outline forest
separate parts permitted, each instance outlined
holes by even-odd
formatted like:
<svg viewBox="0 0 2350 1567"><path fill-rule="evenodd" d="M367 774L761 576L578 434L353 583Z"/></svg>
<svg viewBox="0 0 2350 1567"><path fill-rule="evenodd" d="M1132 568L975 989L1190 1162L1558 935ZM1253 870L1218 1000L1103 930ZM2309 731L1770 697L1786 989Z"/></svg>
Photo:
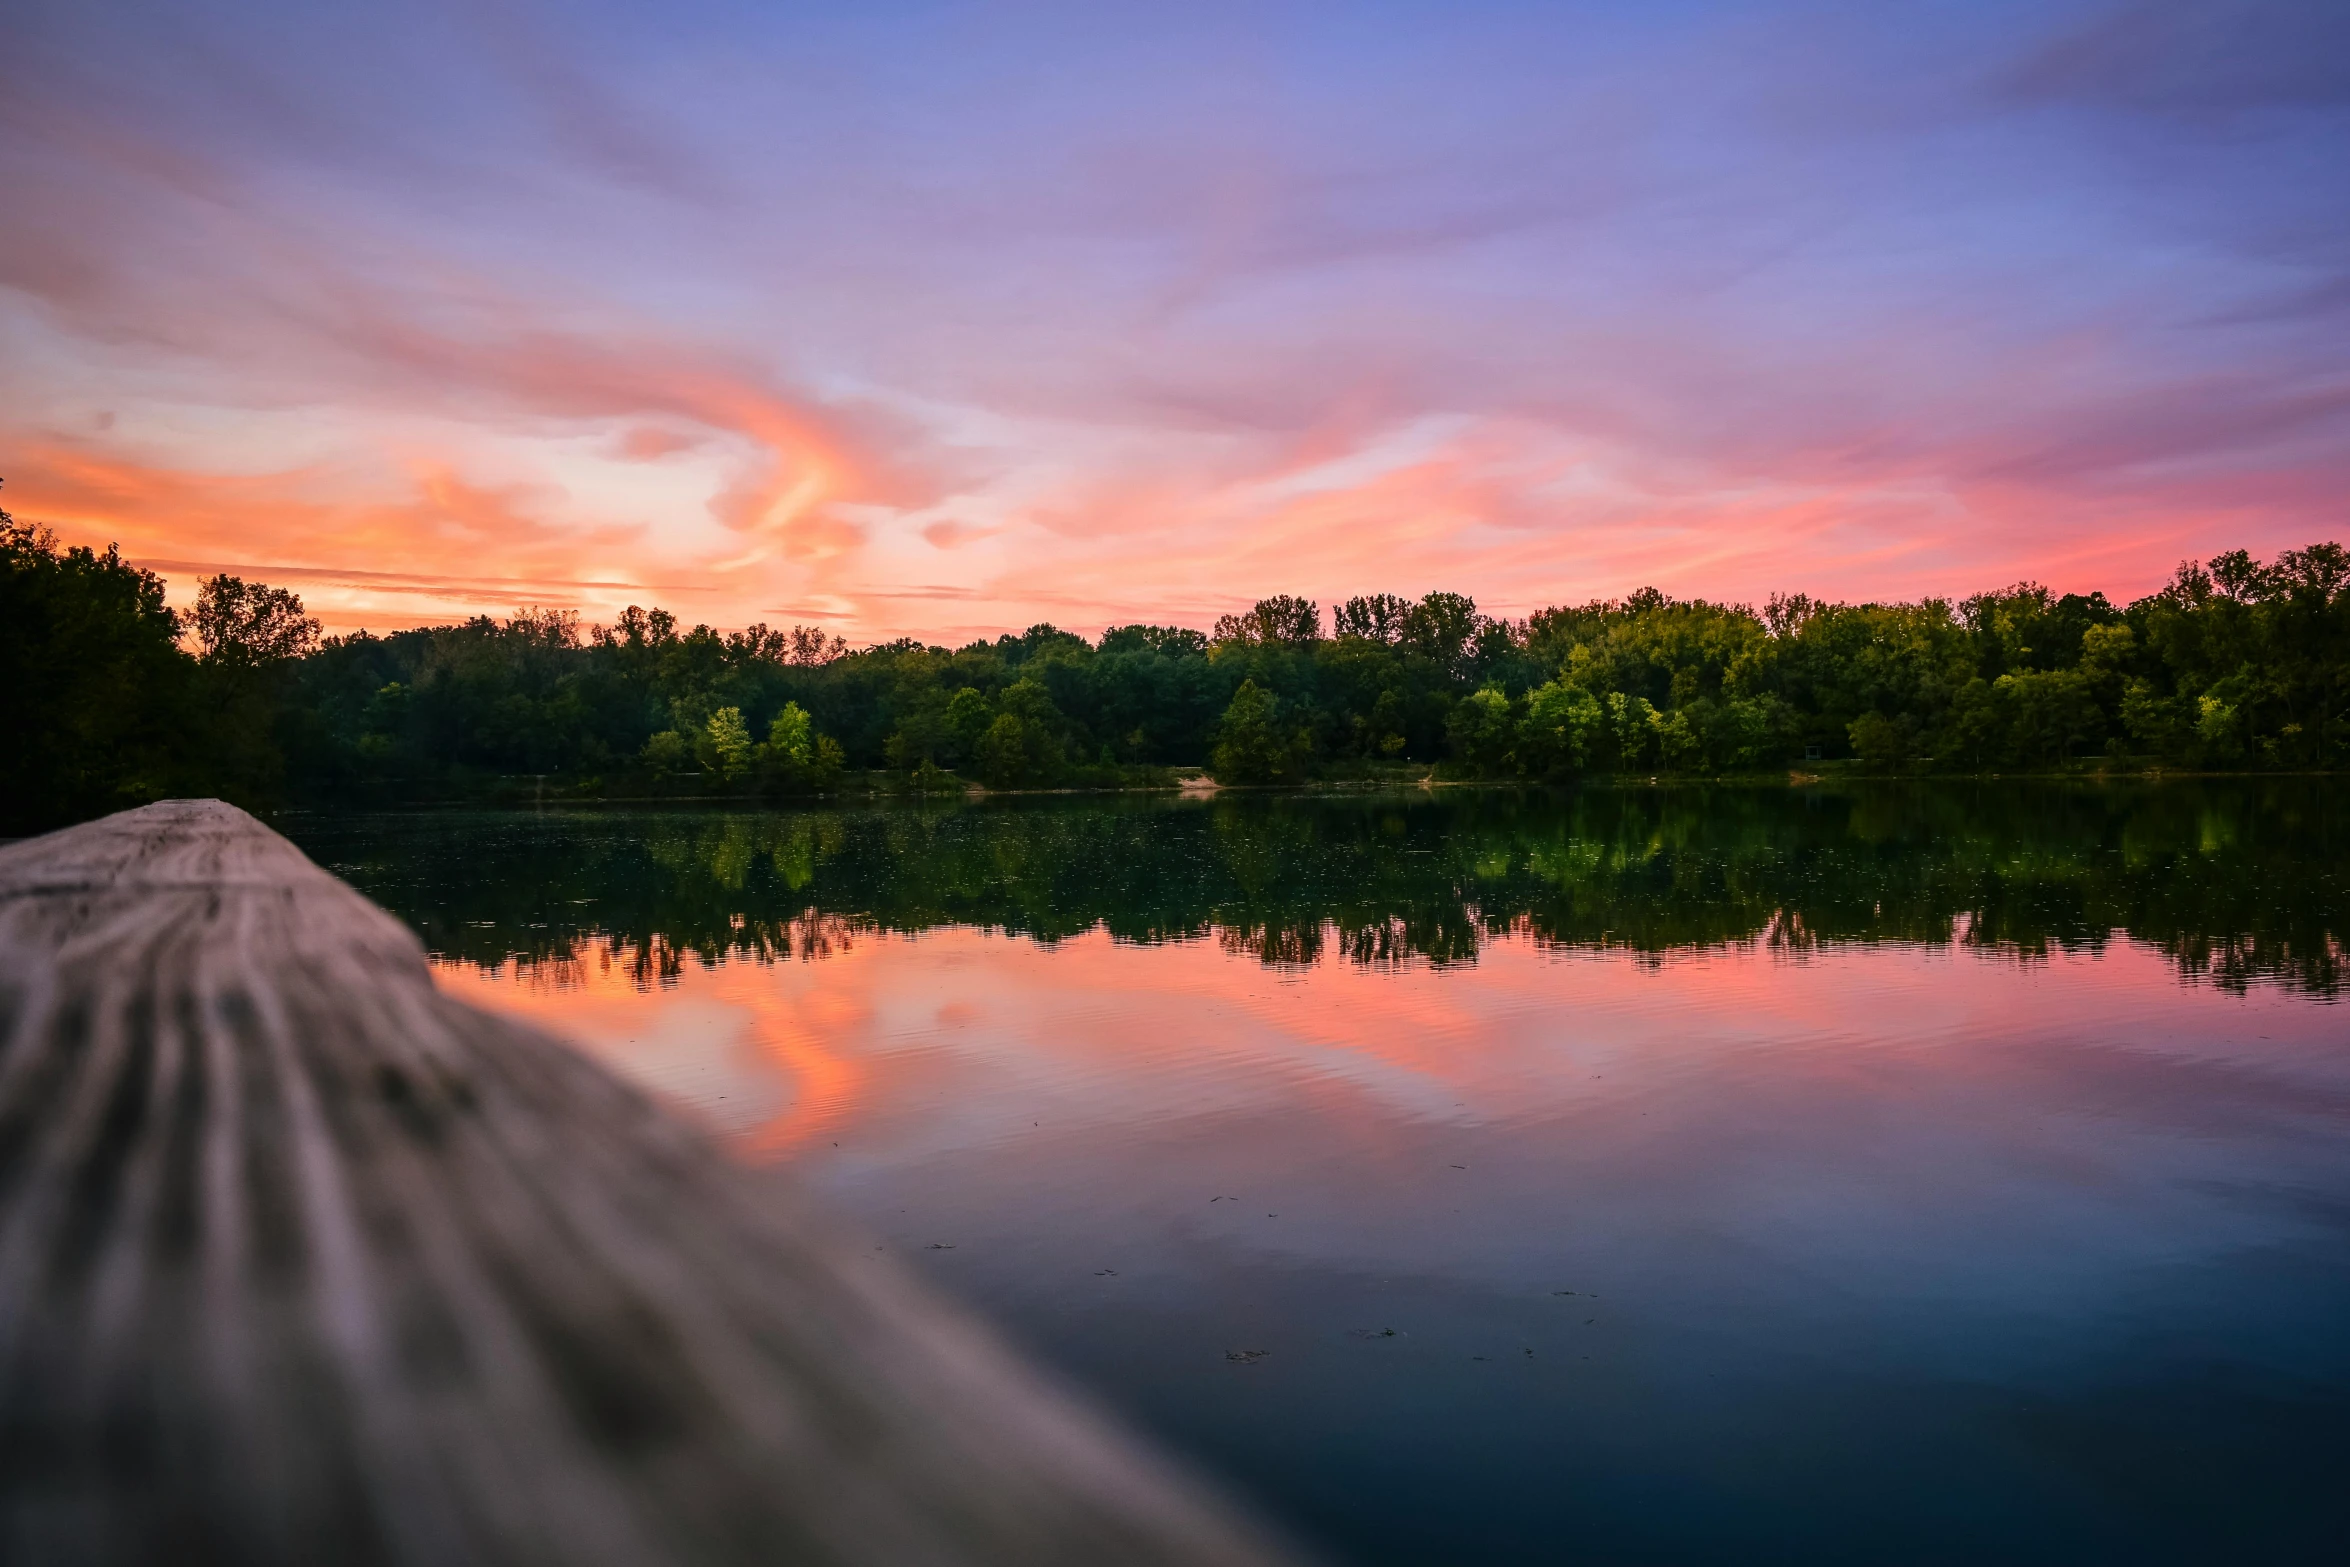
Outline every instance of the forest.
<svg viewBox="0 0 2350 1567"><path fill-rule="evenodd" d="M1384 777L1560 783L1619 774L1719 777L1828 767L1871 775L2104 770L2317 771L2341 767L2350 736L2350 552L2329 541L2260 561L2242 549L2180 565L2163 589L2124 605L2027 582L1957 600L1846 604L1794 593L1756 607L1641 592L1507 619L1456 593L1357 596L1332 608L1282 595L1200 629L1125 624L1092 640L1045 625L952 649L907 639L858 649L817 628L717 630L632 606L608 626L550 609L396 632L326 637L293 592L224 575L203 579L191 612L174 611L156 574L0 515L0 685L11 706L11 742L0 762L0 833L40 830L167 795L210 794L261 806L591 798L778 797L881 788L922 792L1166 785L1183 769L1241 785Z"/></svg>

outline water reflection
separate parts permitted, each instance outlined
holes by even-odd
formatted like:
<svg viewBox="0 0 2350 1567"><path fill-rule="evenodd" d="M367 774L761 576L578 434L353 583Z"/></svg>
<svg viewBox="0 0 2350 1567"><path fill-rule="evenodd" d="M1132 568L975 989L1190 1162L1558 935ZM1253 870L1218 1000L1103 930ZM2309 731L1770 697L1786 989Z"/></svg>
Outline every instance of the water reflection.
<svg viewBox="0 0 2350 1567"><path fill-rule="evenodd" d="M912 1269L1347 1562L2317 1561L2350 1529L2350 1090L2339 1005L2345 838L2320 783L2258 784L1797 793L1757 790L1002 805L770 815L440 816L296 823L306 847L423 930L453 991L540 1018L835 1197Z"/></svg>
<svg viewBox="0 0 2350 1567"><path fill-rule="evenodd" d="M1889 787L1854 791L1700 788L1521 795L1481 791L1410 797L1224 798L1213 801L1044 801L745 815L454 815L297 823L294 831L344 876L412 921L441 955L479 963L567 964L594 955L647 984L674 979L688 960L819 958L865 931L915 932L951 924L1057 941L1096 928L1138 944L1207 938L1273 965L1472 963L1495 937L1645 956L1751 942L1798 953L1837 943L1924 942L2025 956L2099 948L2117 932L2158 948L2186 975L2237 990L2263 979L2328 996L2339 993L2350 837L2324 781Z"/></svg>

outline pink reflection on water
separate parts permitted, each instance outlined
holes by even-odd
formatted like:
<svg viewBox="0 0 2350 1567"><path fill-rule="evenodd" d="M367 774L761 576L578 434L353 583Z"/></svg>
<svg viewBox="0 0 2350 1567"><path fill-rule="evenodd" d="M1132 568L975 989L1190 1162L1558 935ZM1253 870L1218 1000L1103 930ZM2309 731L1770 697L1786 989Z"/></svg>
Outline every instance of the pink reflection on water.
<svg viewBox="0 0 2350 1567"><path fill-rule="evenodd" d="M1801 1121L1867 1119L1871 1100L1925 1098L1994 1143L2006 1112L2059 1102L2088 1114L2110 1092L2138 1116L2155 1110L2122 1082L2159 1060L2164 1083L2219 1064L2277 1078L2338 1077L2332 1008L2266 990L2242 997L2183 982L2162 955L2128 941L2027 963L1952 947L1856 946L1792 957L1760 943L1644 961L1624 953L1558 952L1519 938L1491 943L1473 968L1268 967L1204 941L1137 947L1097 931L1051 945L961 927L910 935L868 935L815 961L687 963L673 982L652 987L611 961L438 970L451 993L532 1018L711 1123L747 1159L773 1160L852 1139L872 1157L917 1157L1051 1128L1053 1136L1272 1114L1323 1139L1377 1141L1403 1127L1546 1125L1579 1139L1616 1140L1625 1116L1687 1131L1767 1099ZM2136 1063L2101 1090L2100 1061Z"/></svg>
<svg viewBox="0 0 2350 1567"><path fill-rule="evenodd" d="M1850 944L1793 952L1756 941L1663 957L1492 940L1473 964L1267 966L1212 939L1143 948L1093 933L1051 945L962 928L861 937L817 960L688 962L669 985L648 986L621 962L441 972L454 994L526 1013L710 1121L746 1158L783 1162L943 1292L1237 1482L1360 1532L1457 1532L1472 1514L1647 1541L1683 1516L1653 1505L1660 1485L1746 1518L1737 1549L1623 1554L1728 1561L1769 1530L1840 1526L1861 1500L1913 1520L1954 1487L1974 1497L2134 1470L2142 1443L2263 1441L2261 1465L2320 1449L2341 1385L2342 1193L2350 1188L2350 1057L2340 1007L2276 986L2240 994L2184 980L2164 955L2128 939L2027 960L1959 945Z"/></svg>

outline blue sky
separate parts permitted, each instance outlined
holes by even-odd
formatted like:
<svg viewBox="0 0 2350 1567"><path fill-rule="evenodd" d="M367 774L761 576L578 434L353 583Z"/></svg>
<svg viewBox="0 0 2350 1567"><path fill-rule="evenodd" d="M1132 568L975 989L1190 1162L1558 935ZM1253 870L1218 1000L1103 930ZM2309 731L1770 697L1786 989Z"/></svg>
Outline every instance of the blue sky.
<svg viewBox="0 0 2350 1567"><path fill-rule="evenodd" d="M10 509L162 564L177 583L222 567L296 586L336 624L384 626L546 602L598 616L638 599L719 623L816 619L863 637L1206 617L1264 594L1460 589L1508 612L1640 586L1736 598L1796 587L1853 598L1965 591L2025 576L2126 595L2154 587L2182 555L2291 546L2340 533L2350 427L2350 7L2273 4L1052 7L20 5L0 78L0 468Z"/></svg>

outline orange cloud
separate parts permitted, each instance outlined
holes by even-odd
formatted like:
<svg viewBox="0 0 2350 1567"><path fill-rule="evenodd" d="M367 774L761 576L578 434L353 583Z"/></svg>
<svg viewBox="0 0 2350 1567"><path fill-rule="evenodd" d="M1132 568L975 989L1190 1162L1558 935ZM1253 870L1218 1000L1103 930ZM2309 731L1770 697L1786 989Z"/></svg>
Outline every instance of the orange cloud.
<svg viewBox="0 0 2350 1567"><path fill-rule="evenodd" d="M692 449L698 443L691 438L673 431L649 425L638 425L625 432L617 443L619 454L632 461L652 461L678 452Z"/></svg>
<svg viewBox="0 0 2350 1567"><path fill-rule="evenodd" d="M9 478L13 510L54 527L68 540L119 544L126 557L166 574L176 603L191 600L197 576L223 572L296 587L332 630L376 629L513 609L524 602L593 609L626 599L707 592L693 581L624 581L581 576L576 567L584 545L606 559L640 554L645 532L640 526L564 527L538 513L556 498L521 487L490 488L471 486L444 468L419 466L401 497L335 496L338 475L317 467L264 475L215 475L152 467L57 446L21 453ZM414 570L382 569L413 561Z"/></svg>
<svg viewBox="0 0 2350 1567"><path fill-rule="evenodd" d="M1847 597L1961 592L2026 575L2126 595L2155 585L2179 555L2307 543L2338 515L2350 406L2332 345L2345 296L2320 255L2276 236L2327 231L2329 187L2294 173L2328 133L2095 157L1942 156L1943 116L1884 121L1861 30L1836 29L1790 118L1748 29L1610 60L1600 35L1578 38L1581 78L1514 44L1474 72L1484 112L1459 123L1394 111L1384 91L1337 95L1315 112L1167 52L1111 103L1064 28L1026 57L1036 114L970 114L963 61L869 116L870 62L919 63L894 32L728 29L725 56L801 60L804 91L700 57L693 28L659 30L702 88L681 104L641 48L575 19L547 37L510 17L420 28L393 7L310 49L295 16L125 28L70 5L42 11L1 54L0 461L14 509L155 561L240 568L312 585L332 624L389 626L536 599L598 611L644 596L723 625L805 613L858 637L966 638L1049 618L1082 631L1131 618L1200 623L1265 593L1460 590L1510 612L1639 586L1738 599L1792 586ZM2195 203L2113 198L2125 166L2208 187L2204 229L2173 229ZM1985 110L2051 133L2049 73L2034 64ZM1428 50L1376 51L1420 70L1478 29L1447 25ZM1865 88L1836 136L1834 58Z"/></svg>

